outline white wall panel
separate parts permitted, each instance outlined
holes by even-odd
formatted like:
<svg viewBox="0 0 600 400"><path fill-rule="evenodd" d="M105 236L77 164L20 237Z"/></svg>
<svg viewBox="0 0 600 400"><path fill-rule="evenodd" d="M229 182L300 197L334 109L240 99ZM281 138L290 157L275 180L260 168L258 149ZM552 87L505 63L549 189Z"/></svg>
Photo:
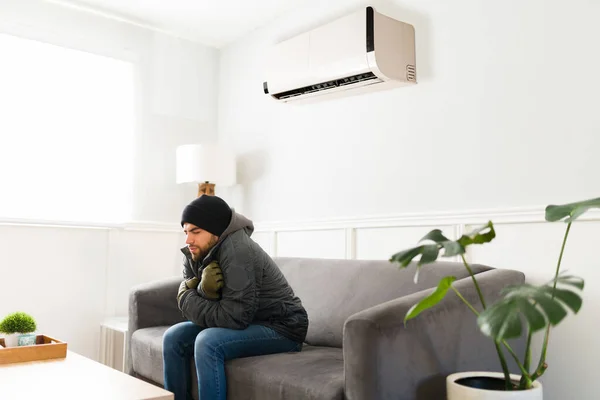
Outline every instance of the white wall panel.
<svg viewBox="0 0 600 400"><path fill-rule="evenodd" d="M106 295L106 274L108 235L107 230L99 229L57 228L22 226L0 226L0 318L16 311L22 311L30 314L36 319L38 326L37 332L68 342L69 349L88 357L96 359L96 353L99 341L99 327L104 315L104 303Z"/></svg>
<svg viewBox="0 0 600 400"><path fill-rule="evenodd" d="M441 229L444 234L450 239L455 238L455 228L451 226L425 227L413 226L415 227L394 227L372 228L361 228L356 230L356 259L381 259L386 260L399 251L418 245L418 241L430 231L437 228Z"/></svg>
<svg viewBox="0 0 600 400"><path fill-rule="evenodd" d="M127 315L129 292L133 286L142 283L166 278L175 275L182 276L183 260L183 255L179 249L185 245L185 238L183 234L175 232L129 231L113 230L110 234L110 261L108 270L107 315Z"/></svg>
<svg viewBox="0 0 600 400"><path fill-rule="evenodd" d="M262 248L265 251L272 256L274 255L274 233L268 232L256 232L252 235L252 239L258 243Z"/></svg>
<svg viewBox="0 0 600 400"><path fill-rule="evenodd" d="M311 231L292 231L278 232L277 241L277 256L290 257L312 257L317 258L340 259L346 258L346 238L344 230L315 230Z"/></svg>
<svg viewBox="0 0 600 400"><path fill-rule="evenodd" d="M469 248L469 252L472 262L479 262L498 268L516 269L524 272L527 276L529 281L536 283L544 282L551 278L557 261L564 232L565 225L559 224L530 223L526 224L495 225L496 237L492 242L481 245L474 245Z"/></svg>

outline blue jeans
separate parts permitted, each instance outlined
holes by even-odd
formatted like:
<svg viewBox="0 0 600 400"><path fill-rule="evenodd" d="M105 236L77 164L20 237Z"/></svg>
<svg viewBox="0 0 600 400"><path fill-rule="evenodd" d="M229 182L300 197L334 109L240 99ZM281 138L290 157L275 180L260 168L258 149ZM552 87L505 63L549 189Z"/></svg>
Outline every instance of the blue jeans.
<svg viewBox="0 0 600 400"><path fill-rule="evenodd" d="M199 400L226 400L226 387L225 362L232 359L253 356L286 352L297 352L301 350L302 343L295 342L284 337L270 328L258 325L251 325L243 330L237 330L222 328L208 328L204 329L188 321L171 326L165 333L163 337L163 350L164 384L165 389L174 393L175 400L192 400L191 390L192 380L190 368L191 357L194 357L197 374Z"/></svg>

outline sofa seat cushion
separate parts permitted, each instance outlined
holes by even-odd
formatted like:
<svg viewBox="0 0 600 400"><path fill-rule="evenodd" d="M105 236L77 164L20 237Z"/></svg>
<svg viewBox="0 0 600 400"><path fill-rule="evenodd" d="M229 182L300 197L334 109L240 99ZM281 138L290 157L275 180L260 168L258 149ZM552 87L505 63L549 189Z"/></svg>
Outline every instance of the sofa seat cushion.
<svg viewBox="0 0 600 400"><path fill-rule="evenodd" d="M242 358L228 361L226 367L228 390L228 399L237 400L253 400L274 399L289 400L293 399L314 400L343 400L344 372L342 348L322 347L304 345L302 351L297 353L285 353L262 356ZM139 375L160 385L164 384L162 357L162 338L168 326L137 329L133 334L130 342L133 370ZM191 362L191 373L195 376L195 365ZM197 388L193 386L193 395L197 399Z"/></svg>
<svg viewBox="0 0 600 400"><path fill-rule="evenodd" d="M344 375L343 356L342 348L322 347L304 345L303 351L296 353L286 353L244 358L229 361L226 365L226 370L228 386L228 399L251 400L273 399L290 400L294 399L313 400L343 400Z"/></svg>
<svg viewBox="0 0 600 400"><path fill-rule="evenodd" d="M163 335L170 326L153 327L136 330L132 335L130 341L132 367L136 373L146 378L156 382L162 385L164 383L163 370L163 358L162 354L163 340Z"/></svg>

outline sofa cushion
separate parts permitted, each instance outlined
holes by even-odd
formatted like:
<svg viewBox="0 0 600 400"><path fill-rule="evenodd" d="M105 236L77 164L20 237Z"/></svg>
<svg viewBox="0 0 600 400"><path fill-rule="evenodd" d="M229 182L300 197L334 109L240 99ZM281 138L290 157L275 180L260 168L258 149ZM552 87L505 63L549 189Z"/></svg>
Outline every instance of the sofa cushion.
<svg viewBox="0 0 600 400"><path fill-rule="evenodd" d="M344 379L343 354L340 348L305 346L300 353L285 353L254 357L241 358L228 362L226 366L228 389L228 399L236 399L253 400L270 399L293 400L299 399L308 400L344 400Z"/></svg>
<svg viewBox="0 0 600 400"><path fill-rule="evenodd" d="M344 380L342 350L337 348L324 348L305 345L300 353L285 353L254 357L240 358L226 362L226 369L228 388L228 398L235 399L254 400L275 398L284 400L289 399L324 400L342 400ZM168 326L139 329L133 333L130 344L134 371L143 378L154 382L159 385L164 385L162 357L162 337ZM191 376L196 376L194 361L190 363ZM197 398L197 385L192 385L194 398Z"/></svg>
<svg viewBox="0 0 600 400"><path fill-rule="evenodd" d="M170 327L166 326L161 326L157 327L153 327L136 330L132 335L130 341L132 364L134 371L138 374L146 378L161 384L164 384L163 369L162 343L164 333Z"/></svg>
<svg viewBox="0 0 600 400"><path fill-rule="evenodd" d="M415 268L414 264L405 269L400 269L397 264L385 260L377 261L316 259L302 258L274 258L277 264L306 309L309 317L309 326L306 343L317 346L329 346L342 347L343 327L347 318L360 311L385 302L423 290L437 286L440 279L448 275L454 275L458 280L469 275L462 263L442 262L424 266L420 273L418 283L414 282ZM482 265L472 265L474 274L492 269ZM399 320L405 316L398 316Z"/></svg>

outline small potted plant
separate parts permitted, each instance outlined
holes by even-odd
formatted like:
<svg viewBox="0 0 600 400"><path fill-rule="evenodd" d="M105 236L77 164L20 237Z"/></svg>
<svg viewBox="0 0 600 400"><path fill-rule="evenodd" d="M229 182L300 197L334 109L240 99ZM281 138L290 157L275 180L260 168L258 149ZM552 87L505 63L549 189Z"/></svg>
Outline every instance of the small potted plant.
<svg viewBox="0 0 600 400"><path fill-rule="evenodd" d="M448 376L446 382L448 400L468 399L473 400L515 400L519 399L542 400L542 386L538 379L542 376L548 367L546 359L550 328L559 324L570 312L577 313L583 304L580 293L584 286L583 279L573 276L565 276L560 272L563 255L572 223L591 208L600 208L600 198L570 204L546 206L545 221L552 222L564 220L566 228L553 279L546 284L537 286L527 283L506 287L501 293L501 297L493 304L486 303L476 277L464 255L468 246L489 243L495 238L495 230L491 221L484 226L462 236L456 241L449 240L439 229L434 229L420 240L426 243L394 254L390 260L404 268L408 266L415 257L420 256L417 266L415 280L422 265L433 263L440 257L451 257L460 256L478 294L479 304L472 304L461 295L453 284L456 278L452 276L443 277L433 292L409 309L404 318L404 323L440 303L449 292L454 292L474 314L480 331L492 339L498 356L502 372L457 371ZM544 338L538 361L532 363L532 334L544 330ZM526 350L521 360L506 341L520 337L526 333ZM505 352L514 359L520 371L520 375L510 374L507 364Z"/></svg>
<svg viewBox="0 0 600 400"><path fill-rule="evenodd" d="M15 312L5 317L0 323L0 333L4 333L4 341L6 347L12 347L30 345L36 344L36 335L31 333L36 332L37 326L35 320L32 316L23 312Z"/></svg>

